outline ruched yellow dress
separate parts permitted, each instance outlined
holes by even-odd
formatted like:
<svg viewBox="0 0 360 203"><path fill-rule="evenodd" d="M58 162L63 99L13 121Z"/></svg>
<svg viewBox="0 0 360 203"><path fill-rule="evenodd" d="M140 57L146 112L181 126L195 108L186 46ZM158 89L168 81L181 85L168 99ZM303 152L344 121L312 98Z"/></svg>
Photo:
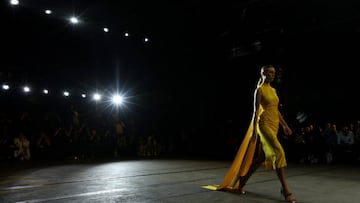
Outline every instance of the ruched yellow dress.
<svg viewBox="0 0 360 203"><path fill-rule="evenodd" d="M260 95L260 105L258 117L252 120L241 144L233 161L224 178L222 183L219 185L213 185L203 186L203 188L214 190L237 190L241 184L239 177L245 176L248 172L253 162L257 144L260 140L262 149L265 155L265 159L263 166L267 169L273 170L277 168L285 167L287 165L283 148L277 138L277 135L279 127L279 111L278 109L279 99L275 89L268 84L264 84L259 86L257 90ZM257 126L258 135L253 138L251 138L254 126ZM252 125L254 121L256 124Z"/></svg>
<svg viewBox="0 0 360 203"><path fill-rule="evenodd" d="M287 165L283 148L280 143L277 137L279 126L279 119L280 117L278 107L279 99L276 92L274 88L267 84L266 84L259 87L259 91L261 91L261 100L260 109L261 113L259 117L258 126L260 139L265 156L265 161L264 165L266 169L273 169L285 167Z"/></svg>

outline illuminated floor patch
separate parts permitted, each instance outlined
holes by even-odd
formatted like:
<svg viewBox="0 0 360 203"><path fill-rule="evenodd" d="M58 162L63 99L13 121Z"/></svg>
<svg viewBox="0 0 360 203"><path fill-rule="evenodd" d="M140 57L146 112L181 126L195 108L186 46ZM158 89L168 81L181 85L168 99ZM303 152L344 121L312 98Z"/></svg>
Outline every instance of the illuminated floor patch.
<svg viewBox="0 0 360 203"><path fill-rule="evenodd" d="M112 190L107 190L92 192L83 193L71 195L68 195L55 197L43 199L37 199L27 200L15 202L13 203L31 203L42 202L56 200L72 198L88 196L97 195L105 194L110 193L125 191L127 189L110 189Z"/></svg>

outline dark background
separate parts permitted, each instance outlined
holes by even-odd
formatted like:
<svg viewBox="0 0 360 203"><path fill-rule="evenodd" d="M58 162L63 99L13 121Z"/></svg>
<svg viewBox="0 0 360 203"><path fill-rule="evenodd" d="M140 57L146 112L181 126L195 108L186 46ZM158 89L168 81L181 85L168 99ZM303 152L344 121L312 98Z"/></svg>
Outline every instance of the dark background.
<svg viewBox="0 0 360 203"><path fill-rule="evenodd" d="M360 2L353 0L342 1L258 0L236 1L150 1L90 1L80 0L68 1L28 0L21 1L19 6L10 6L7 1L1 1L1 71L0 79L16 86L27 83L37 87L46 86L51 89L96 90L105 91L120 90L127 93L128 97L126 116L138 118L146 126L156 126L172 128L179 128L183 126L210 130L218 123L231 122L243 131L250 120L252 109L252 94L258 78L260 67L265 64L274 64L278 69L278 80L274 85L277 89L282 104L281 108L289 123L297 124L296 114L305 111L309 120L319 123L327 121L345 121L358 119L359 111L357 99L358 90L357 79L360 16L359 12ZM67 21L68 16L74 13L82 20L78 25L70 25ZM14 89L1 100L15 98L19 101ZM47 8L53 9L53 15L47 16L42 12ZM110 33L104 33L101 29L105 25L110 28ZM146 35L151 41L145 44L142 40ZM123 34L127 30L131 35L127 39Z"/></svg>

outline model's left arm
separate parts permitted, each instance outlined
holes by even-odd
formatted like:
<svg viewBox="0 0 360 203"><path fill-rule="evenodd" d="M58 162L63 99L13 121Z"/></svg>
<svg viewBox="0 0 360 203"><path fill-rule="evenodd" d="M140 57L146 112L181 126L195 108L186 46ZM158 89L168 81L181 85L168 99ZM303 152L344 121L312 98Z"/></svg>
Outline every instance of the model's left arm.
<svg viewBox="0 0 360 203"><path fill-rule="evenodd" d="M286 122L280 111L279 112L279 121L284 131L285 135L290 135L292 134L292 130L291 129Z"/></svg>

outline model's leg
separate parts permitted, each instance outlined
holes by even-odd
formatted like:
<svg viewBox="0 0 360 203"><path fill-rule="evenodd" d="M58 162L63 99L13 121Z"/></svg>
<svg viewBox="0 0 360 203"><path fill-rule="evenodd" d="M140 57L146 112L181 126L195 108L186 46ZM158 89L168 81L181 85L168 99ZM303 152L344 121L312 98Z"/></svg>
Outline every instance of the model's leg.
<svg viewBox="0 0 360 203"><path fill-rule="evenodd" d="M282 187L282 192L284 196L286 201L291 202L295 202L296 200L296 199L292 194L290 190L286 180L285 177L284 167L280 168L277 168L276 171L277 174L281 183Z"/></svg>
<svg viewBox="0 0 360 203"><path fill-rule="evenodd" d="M263 142L266 144L264 148L265 153L269 151L269 154L275 153L276 160L275 163L276 172L281 183L282 187L283 194L286 200L286 201L291 202L296 202L296 201L295 197L291 194L290 190L285 178L284 169L285 168L287 164L286 162L285 153L281 144L277 138L276 133L273 132L271 128L269 128L266 126L262 126L261 130L262 134ZM270 160L274 159L272 158L274 157L270 157ZM266 157L267 160L269 157Z"/></svg>

